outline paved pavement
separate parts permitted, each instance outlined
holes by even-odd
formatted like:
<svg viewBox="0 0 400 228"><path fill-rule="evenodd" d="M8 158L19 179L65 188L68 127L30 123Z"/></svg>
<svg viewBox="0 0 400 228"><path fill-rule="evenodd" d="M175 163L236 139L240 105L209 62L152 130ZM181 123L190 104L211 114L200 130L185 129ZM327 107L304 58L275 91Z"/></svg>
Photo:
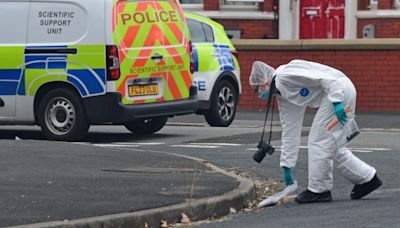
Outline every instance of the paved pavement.
<svg viewBox="0 0 400 228"><path fill-rule="evenodd" d="M144 227L144 221L153 227L159 227L160 221L178 222L181 211L196 219L228 214L230 206L240 210L245 201L255 198L255 191L251 182L231 175L203 161L166 153L94 147L86 145L56 142L25 140L0 140L0 172L0 221L1 227L24 225L30 227Z"/></svg>
<svg viewBox="0 0 400 228"><path fill-rule="evenodd" d="M0 140L0 216L0 226L49 227L144 227L144 221L156 228L163 219L173 222L179 221L181 211L196 219L228 214L230 206L240 210L247 200L255 198L255 191L252 183L247 180L234 176L201 160L167 153L109 148L94 148L87 145L31 140ZM359 114L359 126L365 128L371 127L398 128L399 124L398 114L366 114ZM262 120L262 113L238 113L237 121L248 120ZM197 122L189 116L180 118L179 122ZM312 115L306 115L305 126L309 125Z"/></svg>

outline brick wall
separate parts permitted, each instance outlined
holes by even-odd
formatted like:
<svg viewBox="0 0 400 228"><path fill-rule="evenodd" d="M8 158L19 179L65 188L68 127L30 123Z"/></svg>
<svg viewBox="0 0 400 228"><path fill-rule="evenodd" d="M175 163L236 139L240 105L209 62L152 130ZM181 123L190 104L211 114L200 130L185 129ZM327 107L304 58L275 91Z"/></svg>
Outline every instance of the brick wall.
<svg viewBox="0 0 400 228"><path fill-rule="evenodd" d="M225 28L226 29L240 29L241 31L241 38L244 39L256 39L271 38L275 38L274 35L276 36L272 30L273 28L273 22L270 20L231 20L217 19L213 19L216 21L222 24Z"/></svg>
<svg viewBox="0 0 400 228"><path fill-rule="evenodd" d="M222 19L217 20L228 29L238 29L242 30L241 39L253 39L272 38L274 39L278 37L278 24L271 20L252 20ZM374 24L376 28L376 38L400 38L400 18L383 18L381 19L358 19L357 24L357 37L362 39L362 29L365 24ZM278 7L280 1L276 0L264 0L264 2L260 3L260 11L270 12L274 12L274 6ZM204 11L217 11L221 8L218 0L204 0ZM394 7L393 0L378 0L378 10L393 9ZM370 0L358 0L358 10L369 10Z"/></svg>
<svg viewBox="0 0 400 228"><path fill-rule="evenodd" d="M357 90L357 110L362 111L385 112L400 112L400 48L393 50L293 50L264 50L260 51L254 50L244 50L237 45L239 52L239 60L241 68L241 79L243 91L239 107L242 110L257 110L265 108L265 102L263 102L254 95L249 86L248 77L251 70L252 63L256 60L264 61L274 67L284 64L293 59L303 59L317 62L332 66L344 72L353 82Z"/></svg>
<svg viewBox="0 0 400 228"><path fill-rule="evenodd" d="M393 7L393 0L379 0L378 3L378 9L392 9Z"/></svg>
<svg viewBox="0 0 400 228"><path fill-rule="evenodd" d="M204 3L204 10L219 10L219 1L217 0L204 0L203 5Z"/></svg>
<svg viewBox="0 0 400 228"><path fill-rule="evenodd" d="M357 36L358 38L362 38L362 30L364 26L368 24L372 24L376 26L375 27L376 38L400 38L400 20L398 19L392 19L386 18L384 19L359 19L357 25Z"/></svg>
<svg viewBox="0 0 400 228"><path fill-rule="evenodd" d="M358 10L368 10L368 8L370 0L358 0Z"/></svg>
<svg viewBox="0 0 400 228"><path fill-rule="evenodd" d="M260 8L260 11L273 11L274 9L274 4L278 5L278 2L275 0L263 0L265 1L259 4ZM275 7L279 7L277 6L275 6Z"/></svg>

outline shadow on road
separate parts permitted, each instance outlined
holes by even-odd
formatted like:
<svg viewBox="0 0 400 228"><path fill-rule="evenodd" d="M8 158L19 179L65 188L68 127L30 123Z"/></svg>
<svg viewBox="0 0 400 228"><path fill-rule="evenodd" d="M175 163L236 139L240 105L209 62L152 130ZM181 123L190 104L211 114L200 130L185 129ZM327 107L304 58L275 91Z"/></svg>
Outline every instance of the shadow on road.
<svg viewBox="0 0 400 228"><path fill-rule="evenodd" d="M113 132L115 133L105 132L89 132L81 142L96 143L124 142L134 142L140 140L149 139L151 138L152 140L169 138L178 136L180 135L168 134L159 134L137 135L130 133L121 133ZM24 140L47 140L41 130L28 130L0 129L0 140L15 140L19 139Z"/></svg>
<svg viewBox="0 0 400 228"><path fill-rule="evenodd" d="M46 140L45 136L43 134L40 130L17 130L1 129L0 132L0 139L10 140L14 140L18 138L20 139L35 140Z"/></svg>

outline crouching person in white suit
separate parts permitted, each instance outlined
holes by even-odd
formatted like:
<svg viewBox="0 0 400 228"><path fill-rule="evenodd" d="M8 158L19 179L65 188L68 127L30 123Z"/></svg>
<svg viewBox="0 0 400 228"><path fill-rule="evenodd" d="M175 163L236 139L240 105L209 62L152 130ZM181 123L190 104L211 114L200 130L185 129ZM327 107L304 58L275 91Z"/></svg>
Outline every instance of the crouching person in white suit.
<svg viewBox="0 0 400 228"><path fill-rule="evenodd" d="M301 203L324 202L332 201L331 191L333 183L333 165L334 159L342 176L355 185L350 195L352 199L360 199L381 186L382 182L378 177L375 169L352 154L350 150L346 148L346 144L339 143L340 139L334 136L333 132L341 132L348 121L345 106L349 114L354 116L356 104L356 90L350 79L342 72L331 67L317 63L301 60L293 60L287 64L279 66L276 70L270 66L260 61L254 62L249 79L250 84L263 100L273 95L277 96L282 130L282 144L280 164L284 171L284 178L287 185L294 184L291 169L295 167L297 161L300 143L303 118L307 107L318 108L312 124L308 139L308 189L303 192L296 198L296 202ZM326 126L336 117L340 124L329 130ZM277 92L272 95L269 90ZM274 88L270 89L271 83Z"/></svg>

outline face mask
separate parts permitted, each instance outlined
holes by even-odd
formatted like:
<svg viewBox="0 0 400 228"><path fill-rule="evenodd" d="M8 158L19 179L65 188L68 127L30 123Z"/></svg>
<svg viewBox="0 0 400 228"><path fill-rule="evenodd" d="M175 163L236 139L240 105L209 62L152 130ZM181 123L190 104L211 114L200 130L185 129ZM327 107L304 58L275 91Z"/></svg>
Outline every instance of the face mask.
<svg viewBox="0 0 400 228"><path fill-rule="evenodd" d="M258 94L260 95L258 95L260 99L267 100L268 100L270 93L269 95L269 90L267 89L265 90L260 93Z"/></svg>

